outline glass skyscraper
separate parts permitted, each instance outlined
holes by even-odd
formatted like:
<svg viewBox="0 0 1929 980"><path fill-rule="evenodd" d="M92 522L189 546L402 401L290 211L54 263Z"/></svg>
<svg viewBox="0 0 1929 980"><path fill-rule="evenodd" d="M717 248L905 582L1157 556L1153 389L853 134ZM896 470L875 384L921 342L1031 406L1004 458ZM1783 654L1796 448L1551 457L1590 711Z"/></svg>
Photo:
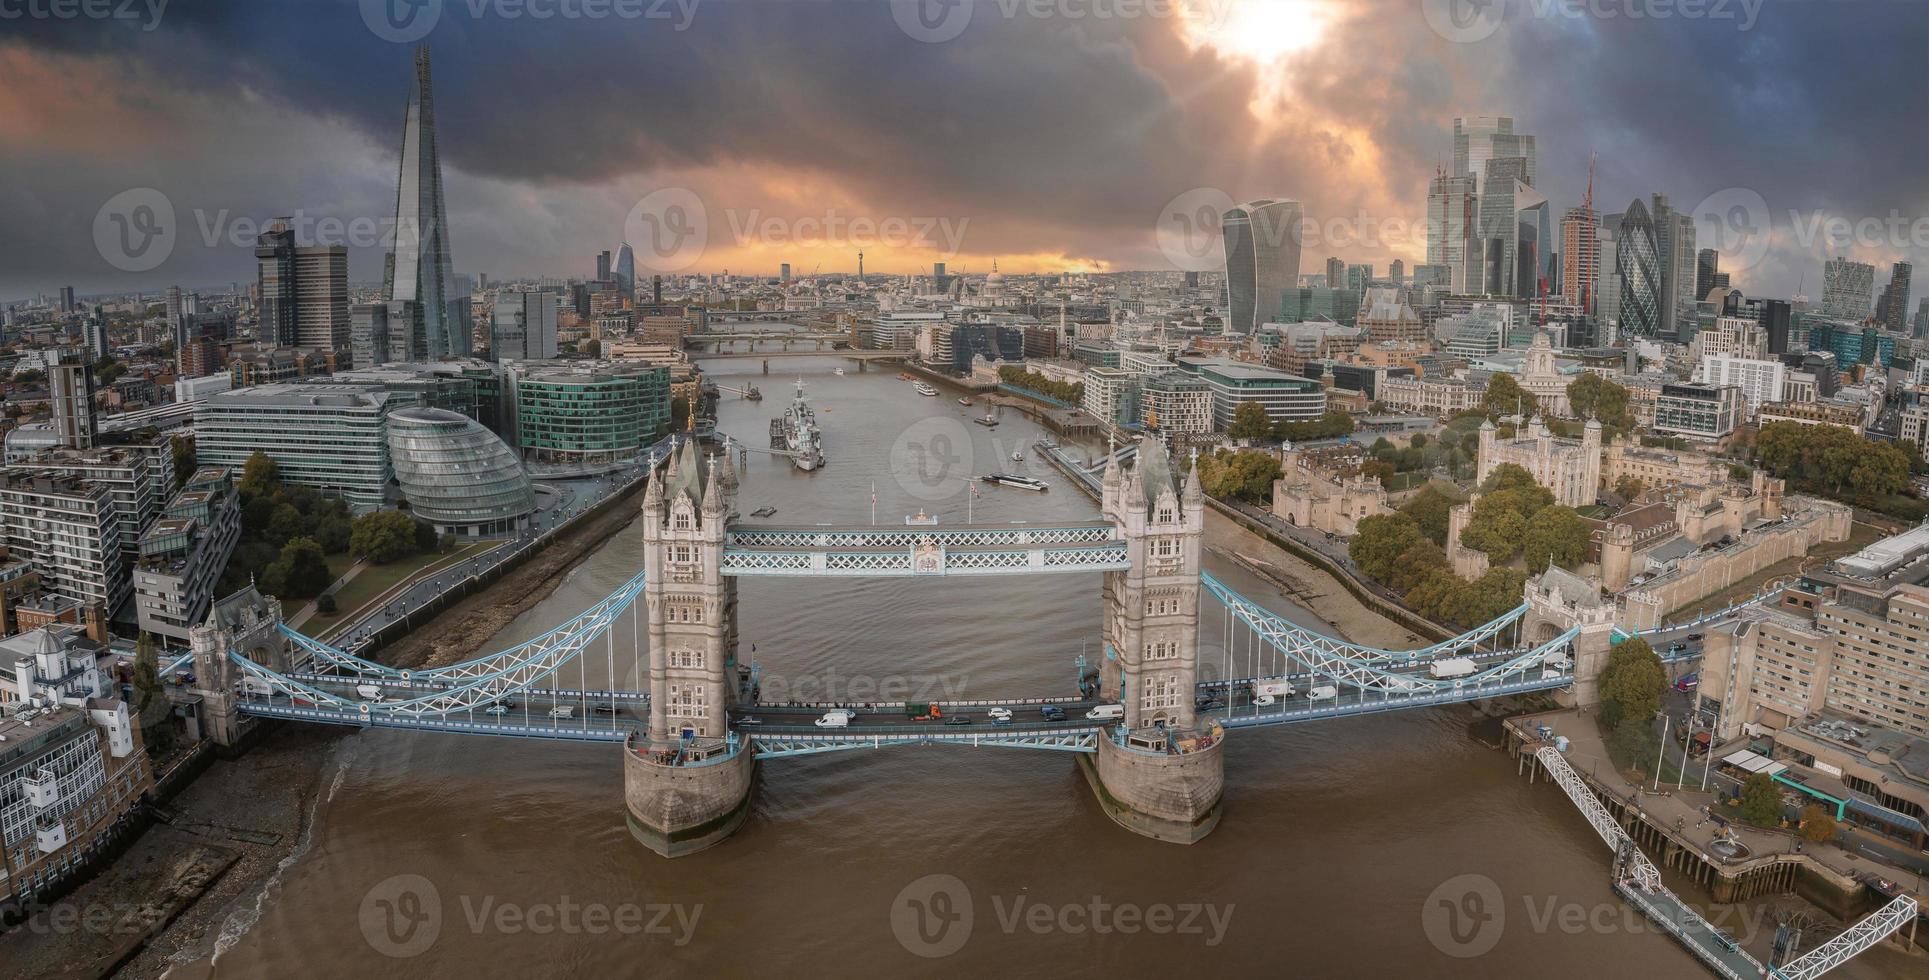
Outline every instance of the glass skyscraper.
<svg viewBox="0 0 1929 980"><path fill-rule="evenodd" d="M1230 314L1227 331L1252 335L1260 324L1271 322L1278 315L1285 290L1296 287L1301 256L1302 210L1299 202L1263 200L1229 210L1221 220L1227 264L1227 283Z"/></svg>
<svg viewBox="0 0 1929 980"><path fill-rule="evenodd" d="M1637 197L1622 216L1615 238L1616 273L1620 281L1618 311L1621 336L1655 338L1660 332L1662 300L1660 260L1655 228L1645 204Z"/></svg>
<svg viewBox="0 0 1929 980"><path fill-rule="evenodd" d="M435 133L429 54L425 45L415 51L415 84L407 104L398 183L394 245L387 262L387 291L389 300L414 304L406 325L411 340L407 346L412 355L432 359L471 353L466 296L456 295Z"/></svg>

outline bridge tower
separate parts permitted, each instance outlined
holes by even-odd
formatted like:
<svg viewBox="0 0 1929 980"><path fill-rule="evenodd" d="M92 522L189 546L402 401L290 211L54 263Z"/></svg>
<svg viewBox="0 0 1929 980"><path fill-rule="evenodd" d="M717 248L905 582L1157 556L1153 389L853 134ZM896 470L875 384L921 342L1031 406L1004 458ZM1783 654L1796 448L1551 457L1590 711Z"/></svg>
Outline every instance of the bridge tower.
<svg viewBox="0 0 1929 980"><path fill-rule="evenodd" d="M748 813L754 763L747 746L729 741L729 709L737 699L737 596L735 579L722 573L724 541L734 481L718 470L719 460L700 461L694 440L686 440L661 471L652 473L641 505L646 582L643 598L647 620L649 717L647 738L630 745L625 757L625 793L630 829L646 846L667 857L702 850L729 835Z"/></svg>
<svg viewBox="0 0 1929 980"><path fill-rule="evenodd" d="M193 691L200 699L199 718L203 735L223 747L235 747L244 733L244 718L236 711L236 691L242 672L228 656L234 651L265 667L283 673L295 668L287 639L280 634L281 617L279 604L266 598L252 585L211 603L207 621L189 629L190 648L193 656L195 684Z"/></svg>
<svg viewBox="0 0 1929 980"><path fill-rule="evenodd" d="M1574 660L1574 702L1582 707L1600 703L1599 676L1607 661L1611 645L1611 638L1619 613L1616 603L1603 597L1598 585L1576 574L1550 564L1544 573L1525 582L1524 595L1530 608L1521 621L1521 641L1528 646L1538 646L1577 626L1581 633L1574 639L1571 654Z"/></svg>
<svg viewBox="0 0 1929 980"><path fill-rule="evenodd" d="M1162 442L1142 435L1132 472L1123 475L1115 459L1107 459L1101 507L1127 543L1129 570L1104 573L1100 697L1122 701L1125 715L1119 730L1100 736L1096 757L1080 757L1080 763L1109 816L1126 829L1161 840L1190 843L1205 837L1220 819L1223 784L1222 738L1195 731L1193 695L1197 679L1201 541L1204 527L1204 499L1196 475L1179 485Z"/></svg>

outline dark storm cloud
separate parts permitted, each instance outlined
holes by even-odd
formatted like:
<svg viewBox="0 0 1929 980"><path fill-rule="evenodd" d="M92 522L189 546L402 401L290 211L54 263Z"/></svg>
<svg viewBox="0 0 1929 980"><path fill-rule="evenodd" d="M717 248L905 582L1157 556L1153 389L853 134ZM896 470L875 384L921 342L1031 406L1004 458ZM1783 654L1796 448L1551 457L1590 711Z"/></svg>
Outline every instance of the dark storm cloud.
<svg viewBox="0 0 1929 980"><path fill-rule="evenodd" d="M960 38L935 45L910 40L878 0L700 0L685 30L674 19L540 20L471 15L473 0L446 0L431 35L444 165L491 199L452 199L461 264L506 273L575 270L578 253L617 238L625 202L662 175L718 174L705 193L755 203L786 176L833 185L874 213L969 217L974 254L1060 254L1146 268L1160 264L1151 226L1163 203L1194 187L1218 187L1235 197L1296 196L1314 213L1416 219L1424 214L1424 180L1449 154L1453 115L1506 112L1539 137L1540 182L1560 210L1579 201L1589 148L1602 154L1596 206L1617 211L1632 195L1663 191L1684 208L1726 186L1756 187L1776 209L1825 207L1852 215L1922 207L1922 133L1906 111L1926 13L1910 3L1769 3L1748 32L1731 20L1531 17L1520 0L1493 39L1453 45L1431 31L1417 0L1348 1L1317 46L1300 55L1274 91L1251 65L1184 45L1170 21L1010 17L985 0ZM353 2L172 2L158 30L28 20L5 25L0 51L98 60L117 82L98 93L129 117L179 120L116 153L80 143L91 114L79 112L56 146L0 148L11 189L0 195L46 230L0 242L8 291L45 282L92 251L85 230L101 200L122 188L166 181L172 195L260 215L295 209L381 215L392 202L392 154L407 88L409 47L376 37ZM220 106L283 119L283 139L261 120L228 132ZM1369 256L1419 258L1413 241ZM246 265L221 255L223 278L245 275Z"/></svg>

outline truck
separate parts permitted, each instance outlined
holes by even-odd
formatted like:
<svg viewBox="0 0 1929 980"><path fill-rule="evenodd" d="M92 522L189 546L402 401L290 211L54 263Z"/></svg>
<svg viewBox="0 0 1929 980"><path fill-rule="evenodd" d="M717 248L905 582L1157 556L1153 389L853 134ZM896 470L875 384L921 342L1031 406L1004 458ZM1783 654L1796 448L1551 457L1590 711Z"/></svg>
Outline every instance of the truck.
<svg viewBox="0 0 1929 980"><path fill-rule="evenodd" d="M906 716L912 720L921 721L933 720L943 717L941 706L925 702L906 702L905 707ZM855 718L854 712L849 712L849 718ZM837 709L848 712L850 709Z"/></svg>
<svg viewBox="0 0 1929 980"><path fill-rule="evenodd" d="M1255 698L1266 696L1277 698L1289 698L1295 694L1295 690L1289 682L1283 679L1260 679L1253 683L1253 694Z"/></svg>
<svg viewBox="0 0 1929 980"><path fill-rule="evenodd" d="M1435 661L1430 667L1430 673L1436 679L1452 679L1464 677L1473 674L1477 667L1472 659L1464 657L1454 657Z"/></svg>
<svg viewBox="0 0 1929 980"><path fill-rule="evenodd" d="M243 693L251 695L264 696L272 696L273 690L270 684L263 679L252 675L247 675L242 678L240 685Z"/></svg>
<svg viewBox="0 0 1929 980"><path fill-rule="evenodd" d="M368 684L356 685L356 693L365 700L374 701L380 701L384 699L382 688L378 685Z"/></svg>

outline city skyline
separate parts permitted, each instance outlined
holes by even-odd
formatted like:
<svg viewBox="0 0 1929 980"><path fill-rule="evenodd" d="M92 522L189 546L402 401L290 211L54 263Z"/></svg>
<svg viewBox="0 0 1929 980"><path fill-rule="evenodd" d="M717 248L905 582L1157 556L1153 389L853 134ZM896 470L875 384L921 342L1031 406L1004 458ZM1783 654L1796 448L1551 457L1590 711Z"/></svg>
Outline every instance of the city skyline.
<svg viewBox="0 0 1929 980"><path fill-rule="evenodd" d="M1076 20L980 14L960 36L931 44L910 36L877 4L837 4L799 14L792 6L698 5L688 23L515 22L452 6L422 39L437 50L441 147L458 272L508 276L584 276L592 255L629 236L624 217L653 192L680 188L706 205L709 244L686 270L774 275L782 263L850 272L861 249L871 272L911 274L943 260L955 271L1153 270L1170 268L1154 238L1161 206L1194 188L1216 188L1236 201L1278 196L1302 201L1310 230L1374 236L1377 244L1306 248L1377 266L1424 263L1427 180L1452 157L1455 118L1506 115L1538 139L1535 185L1560 213L1580 202L1589 151L1599 151L1596 210L1662 192L1682 208L1734 187L1761 195L1776 236L1753 268L1722 263L1750 295L1815 294L1825 252L1808 214L1882 220L1923 197L1903 144L1856 156L1857 180L1816 181L1828 162L1867 145L1855 126L1901 69L1884 50L1851 77L1789 71L1758 53L1847 45L1863 19L1793 6L1762 10L1756 22L1510 19L1491 37L1463 45L1442 38L1414 3L1308 3L1183 7L1185 16ZM16 215L60 233L3 255L0 294L19 300L71 283L84 293L245 280L250 258L223 231L283 215L381 224L394 214L395 116L406 84L410 46L379 37L348 2L267 14L234 4L169 11L152 31L79 31L59 22L23 21L0 46L0 76L9 81L0 119L22 138L5 151ZM103 261L87 231L110 196L140 187L160 190L175 209L183 240L160 268L130 273ZM895 71L893 92L874 92L867 75L800 61L777 40L828 31L862 39ZM754 62L793 81L783 99L742 91L751 82L719 66ZM902 232L821 242L810 232L840 219L899 223ZM1898 5L1879 5L1886 37L1923 36L1929 20ZM1879 267L1914 257L1913 235L1903 247L1863 243L1846 254ZM350 280L378 281L382 247L351 241ZM566 57L518 60L515 79L493 69L530 43ZM1744 93L1772 81L1782 97L1769 112ZM142 154L117 153L107 131L139 137ZM737 107L727 120L699 108L722 101ZM598 76L576 66L623 64Z"/></svg>

